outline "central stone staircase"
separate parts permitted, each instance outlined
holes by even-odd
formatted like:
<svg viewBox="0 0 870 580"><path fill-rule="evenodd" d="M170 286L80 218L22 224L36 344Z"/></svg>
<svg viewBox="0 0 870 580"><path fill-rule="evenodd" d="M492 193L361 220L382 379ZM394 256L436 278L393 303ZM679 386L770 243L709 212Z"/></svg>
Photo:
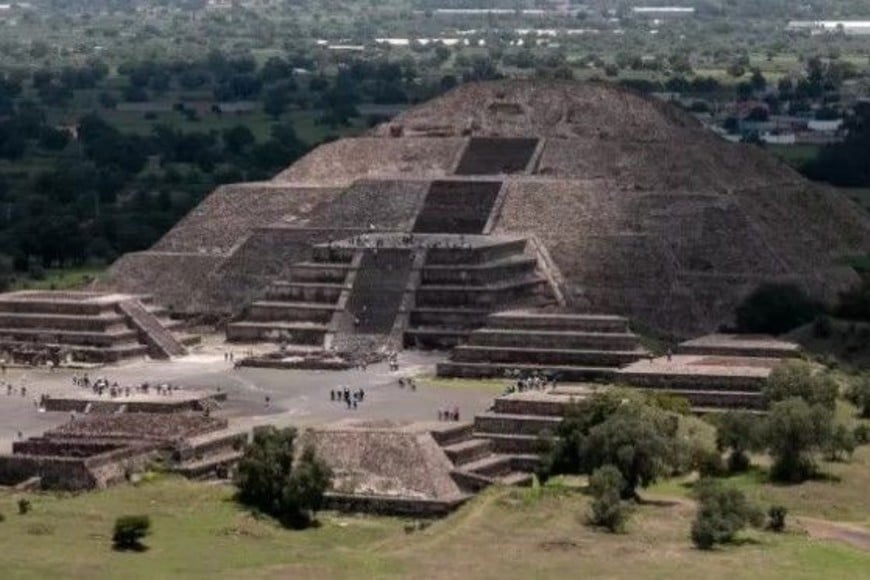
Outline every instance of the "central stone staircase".
<svg viewBox="0 0 870 580"><path fill-rule="evenodd" d="M526 254L527 241L522 238L499 238L494 236L469 242L458 236L452 245L429 249L422 271L421 282L415 293L415 301L410 313L409 327L405 330L405 345L426 348L450 348L467 341L472 332L485 324L490 313L496 310L519 306L548 305L553 301L545 278L537 272L537 259Z"/></svg>
<svg viewBox="0 0 870 580"><path fill-rule="evenodd" d="M521 373L537 372L557 377L560 381L582 381L612 378L620 367L647 356L647 351L640 346L639 337L630 331L627 319L618 316L550 313L527 311L508 311L489 315L486 326L470 333L467 343L453 349L448 362L440 363L437 368L438 375L449 377L503 377Z"/></svg>
<svg viewBox="0 0 870 580"><path fill-rule="evenodd" d="M288 350L311 351L324 349L331 322L336 311L345 310L341 301L342 295L352 287L354 277L363 255L351 248L335 247L330 246L314 246L312 260L291 265L289 281L280 280L272 283L266 291L265 299L255 302L249 307L243 320L231 323L227 328L227 340L237 342L254 342L261 341L280 342L286 345Z"/></svg>

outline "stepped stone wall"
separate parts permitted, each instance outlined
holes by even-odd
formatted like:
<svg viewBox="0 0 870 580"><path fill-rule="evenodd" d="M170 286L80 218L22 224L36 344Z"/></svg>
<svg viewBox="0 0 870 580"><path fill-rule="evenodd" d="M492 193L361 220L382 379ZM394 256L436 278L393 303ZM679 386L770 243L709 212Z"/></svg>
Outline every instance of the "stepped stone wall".
<svg viewBox="0 0 870 580"><path fill-rule="evenodd" d="M312 221L313 226L336 228L374 228L380 231L410 231L416 218L418 209L422 204L430 185L428 181L408 180L363 180L355 183L337 196L335 201L318 214Z"/></svg>
<svg viewBox="0 0 870 580"><path fill-rule="evenodd" d="M273 221L306 225L310 217L320 206L333 200L339 190L327 188L302 188L274 182L236 184L221 186L212 193L159 241L152 247L154 251L203 253L225 255L246 238L254 228Z"/></svg>
<svg viewBox="0 0 870 580"><path fill-rule="evenodd" d="M274 181L299 184L312 184L331 187L346 187L359 179L387 178L404 175L412 179L432 179L452 174L453 166L466 145L467 139L461 138L440 139L436 140L423 138L380 139L369 137L361 137L340 140L323 145L275 177Z"/></svg>

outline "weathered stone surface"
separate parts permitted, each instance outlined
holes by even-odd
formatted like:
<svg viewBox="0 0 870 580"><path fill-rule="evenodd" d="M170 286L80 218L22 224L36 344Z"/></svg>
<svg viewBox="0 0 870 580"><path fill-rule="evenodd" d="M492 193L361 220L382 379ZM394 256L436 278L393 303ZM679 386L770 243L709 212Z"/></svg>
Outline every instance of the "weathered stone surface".
<svg viewBox="0 0 870 580"><path fill-rule="evenodd" d="M107 287L150 294L184 312L236 313L261 295L267 284L292 263L309 259L312 244L344 239L361 230L409 232L424 206L432 181L505 181L483 231L536 238L560 271L560 288L569 303L590 311L619 313L680 335L707 333L732 320L735 306L762 282L794 282L817 298L829 301L858 280L854 270L841 266L843 257L870 253L870 220L863 210L835 190L813 184L760 148L726 143L705 129L690 115L670 105L603 83L501 81L466 85L405 113L362 138L341 140L318 148L269 183L222 187L155 246L154 250L122 258L111 270ZM494 137L539 140L525 170L512 162L508 175L456 176L471 138L480 137L476 158L491 159L486 147ZM501 172L501 163L474 164Z"/></svg>

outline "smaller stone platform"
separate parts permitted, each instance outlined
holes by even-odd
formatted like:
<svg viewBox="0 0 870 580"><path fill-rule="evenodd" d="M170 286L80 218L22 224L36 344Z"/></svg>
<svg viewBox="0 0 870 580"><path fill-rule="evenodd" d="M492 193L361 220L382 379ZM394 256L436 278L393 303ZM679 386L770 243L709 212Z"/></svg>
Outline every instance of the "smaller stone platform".
<svg viewBox="0 0 870 580"><path fill-rule="evenodd" d="M744 357L779 358L795 358L801 355L801 347L796 343L781 340L769 335L725 334L712 334L681 343L677 349L677 353L689 355L714 355Z"/></svg>
<svg viewBox="0 0 870 580"><path fill-rule="evenodd" d="M326 426L310 429L303 434L302 443L313 445L317 453L334 471L333 489L327 493L327 505L333 509L425 517L445 515L460 505L480 489L496 483L511 485L529 484L531 477L521 469L523 458L514 455L494 453L489 441L473 437L473 423L450 422L405 422L344 420Z"/></svg>
<svg viewBox="0 0 870 580"><path fill-rule="evenodd" d="M149 355L154 358L167 358L184 354L186 337L176 336L170 331L179 324L169 319L166 311L154 304L149 296L108 293L62 291L20 291L0 295L0 354L9 362L58 365L73 362L98 363L111 363L126 358Z"/></svg>
<svg viewBox="0 0 870 580"><path fill-rule="evenodd" d="M14 485L39 477L41 488L73 491L104 488L127 480L137 472L145 471L153 462L162 462L171 467L183 463L182 450L195 448L186 440L220 432L227 427L227 421L201 414L163 413L127 413L123 414L96 414L77 418L38 437L13 443L13 454L0 457L0 485ZM224 446L231 445L234 440L223 439Z"/></svg>
<svg viewBox="0 0 870 580"><path fill-rule="evenodd" d="M129 396L123 395L112 397L89 393L66 397L49 397L44 400L43 407L46 412L72 412L88 414L129 413L180 413L192 411L202 411L218 403L226 400L226 393L216 393L210 390L173 390L171 394L163 395L143 393L134 389Z"/></svg>
<svg viewBox="0 0 870 580"><path fill-rule="evenodd" d="M665 357L637 362L619 371L617 380L630 386L645 390L653 390L687 398L697 412L706 412L723 409L736 409L762 410L767 406L762 392L767 378L775 367L782 363L782 359L776 358L712 356L702 355L674 355L669 359Z"/></svg>
<svg viewBox="0 0 870 580"><path fill-rule="evenodd" d="M497 312L488 317L486 326L471 333L467 344L458 346L451 352L450 361L438 365L438 376L471 377L504 377L519 373L523 374L536 373L559 377L563 381L607 380L613 377L619 367L644 357L648 354L640 345L638 336L631 332L627 319L620 316L527 310Z"/></svg>

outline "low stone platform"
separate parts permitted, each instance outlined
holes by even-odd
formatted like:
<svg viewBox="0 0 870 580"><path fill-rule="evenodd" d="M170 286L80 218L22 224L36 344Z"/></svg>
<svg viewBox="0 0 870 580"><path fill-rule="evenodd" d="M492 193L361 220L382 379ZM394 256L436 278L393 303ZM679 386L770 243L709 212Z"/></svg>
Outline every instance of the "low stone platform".
<svg viewBox="0 0 870 580"><path fill-rule="evenodd" d="M640 361L620 370L618 374L618 381L636 388L666 393L687 398L696 412L707 412L724 409L762 410L767 406L762 392L767 378L775 367L782 363L782 358L742 357L696 355L674 355L670 359L663 357L648 361Z"/></svg>
<svg viewBox="0 0 870 580"><path fill-rule="evenodd" d="M0 456L0 485L14 485L39 477L41 488L73 491L104 488L127 480L156 461L170 462L175 449L187 446L186 439L217 433L227 427L227 420L197 414L131 413L127 414L97 414L75 419L38 437L14 443L12 455Z"/></svg>
<svg viewBox="0 0 870 580"><path fill-rule="evenodd" d="M403 422L346 420L305 431L301 443L313 445L318 455L328 463L335 473L333 487L327 495L327 505L334 509L423 517L445 515L466 501L474 492L493 484L522 485L531 482L530 476L521 469L529 463L519 456L494 453L488 440L473 437L473 424L468 422Z"/></svg>
<svg viewBox="0 0 870 580"><path fill-rule="evenodd" d="M166 311L153 304L149 296L107 293L61 291L20 291L0 295L0 357L11 363L41 364L50 363L56 366L75 362L96 363L110 363L126 358L149 355L153 358L166 358L185 354L184 337L175 335L170 331L179 324L168 318Z"/></svg>
<svg viewBox="0 0 870 580"><path fill-rule="evenodd" d="M725 334L712 334L681 343L677 349L677 353L689 355L712 355L744 357L779 358L792 358L799 357L801 353L801 347L796 343L781 340L769 335Z"/></svg>
<svg viewBox="0 0 870 580"><path fill-rule="evenodd" d="M492 314L488 317L486 325L470 334L467 344L458 346L452 351L449 361L438 365L438 375L445 376L475 378L512 376L517 373L537 373L558 377L563 381L609 380L614 377L618 368L646 356L646 351L640 346L638 336L631 332L627 320L619 316L535 310L511 310Z"/></svg>
<svg viewBox="0 0 870 580"><path fill-rule="evenodd" d="M46 412L72 412L88 414L131 413L181 413L191 411L201 411L227 399L225 394L212 391L176 390L170 395L145 394L135 391L128 396L123 395L114 397L106 395L102 396L92 393L85 393L70 397L51 397L44 400L43 407Z"/></svg>

